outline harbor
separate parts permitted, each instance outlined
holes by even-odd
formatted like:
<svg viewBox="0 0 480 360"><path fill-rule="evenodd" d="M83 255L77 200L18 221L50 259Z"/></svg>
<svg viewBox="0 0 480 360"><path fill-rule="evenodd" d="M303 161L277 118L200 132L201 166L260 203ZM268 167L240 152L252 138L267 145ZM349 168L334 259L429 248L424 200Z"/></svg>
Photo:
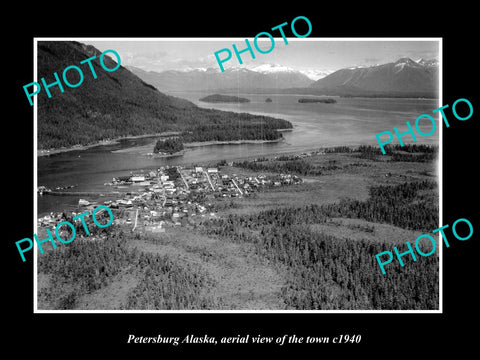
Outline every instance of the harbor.
<svg viewBox="0 0 480 360"><path fill-rule="evenodd" d="M50 189L44 186L39 186L37 191L44 196L84 196L78 200L78 211L73 211L72 216L100 205L107 205L114 213L114 223L133 227L131 231L164 232L168 227L189 226L194 226L205 219L222 216L213 203L229 198L248 197L265 187L278 187L299 184L304 181L298 176L289 174L280 174L270 175L259 173L248 176L232 173L232 162L221 166L210 167L200 166L185 167L181 166L163 166L156 169L131 172L130 175L115 177L109 182L104 183L105 191L101 192L86 192L70 191L76 186L67 186ZM61 221L64 211L60 212L53 212L38 219L38 225L43 227L52 226Z"/></svg>

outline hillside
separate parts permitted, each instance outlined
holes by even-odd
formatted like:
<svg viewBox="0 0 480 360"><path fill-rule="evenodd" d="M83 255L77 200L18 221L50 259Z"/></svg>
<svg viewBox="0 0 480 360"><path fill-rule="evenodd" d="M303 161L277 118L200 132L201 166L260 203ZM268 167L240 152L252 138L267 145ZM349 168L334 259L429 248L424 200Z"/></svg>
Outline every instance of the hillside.
<svg viewBox="0 0 480 360"><path fill-rule="evenodd" d="M64 93L56 86L50 88L52 97L48 98L44 90L38 94L38 149L47 149L91 144L102 140L128 136L171 131L194 132L199 125L204 128L213 125L221 129L229 129L231 125L253 127L257 126L272 129L293 127L288 121L268 117L234 113L200 108L188 101L163 94L152 86L143 81L123 66L113 72L107 72L100 66L99 59L101 52L94 47L71 41L38 41L38 79L45 77L46 83L52 83L54 79L53 73L57 72L60 78L65 68L71 65L79 66L84 74L84 82L76 88L70 88L64 85ZM94 55L98 56L92 63L98 78L93 78L87 64L80 65L80 62ZM77 74L71 70L68 74L69 81L74 84L78 82ZM105 65L109 68L115 68L115 63L106 56Z"/></svg>
<svg viewBox="0 0 480 360"><path fill-rule="evenodd" d="M401 58L395 62L368 67L361 67L341 69L313 83L310 88L318 92L327 93L331 95L350 96L401 96L424 97L438 97L438 66L437 62L431 60L427 61L421 60L416 62L408 58Z"/></svg>

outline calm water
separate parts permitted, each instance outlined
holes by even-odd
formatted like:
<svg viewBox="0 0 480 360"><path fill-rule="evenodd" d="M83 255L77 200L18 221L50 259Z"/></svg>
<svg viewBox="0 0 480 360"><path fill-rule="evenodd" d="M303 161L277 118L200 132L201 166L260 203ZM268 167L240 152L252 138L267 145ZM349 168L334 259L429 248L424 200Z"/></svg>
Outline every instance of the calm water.
<svg viewBox="0 0 480 360"><path fill-rule="evenodd" d="M151 144L153 150L155 139L144 139L126 140L114 145L100 146L83 151L73 151L48 157L38 157L38 184L52 188L57 186L78 185L73 191L109 192L115 189L103 185L114 177L127 175L132 171L157 168L164 165L189 164L253 156L257 156L329 146L369 144L376 145L375 134L382 131L391 130L395 126L405 130L405 121L413 123L420 114L429 113L440 105L437 100L399 99L337 98L337 104L323 104L319 103L299 104L297 100L305 95L265 94L236 94L250 99L251 103L233 104L211 104L199 102L198 99L208 94L199 93L170 93L176 96L185 98L202 107L239 112L245 112L282 118L290 121L294 126L293 131L284 133L285 141L280 143L205 146L191 149L184 156L165 159L156 159L136 154L112 153L112 151L128 147ZM59 211L78 205L78 196L38 196L38 210L39 216L51 211ZM419 142L429 144L438 144L438 130L431 137L418 138ZM425 121L425 133L431 129ZM267 97L272 99L272 103L264 103Z"/></svg>

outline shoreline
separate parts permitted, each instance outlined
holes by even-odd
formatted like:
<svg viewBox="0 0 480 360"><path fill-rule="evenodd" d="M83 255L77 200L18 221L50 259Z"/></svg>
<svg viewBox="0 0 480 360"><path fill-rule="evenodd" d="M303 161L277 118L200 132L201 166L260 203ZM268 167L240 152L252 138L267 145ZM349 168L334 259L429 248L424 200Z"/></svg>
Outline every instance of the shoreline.
<svg viewBox="0 0 480 360"><path fill-rule="evenodd" d="M156 154L152 152L152 144L121 149L111 151L112 153L135 154L156 158L167 158L171 157L182 156L188 151L196 147L208 146L217 145L231 145L252 144L277 143L285 140L282 138L275 140L241 140L219 141L192 142L183 144L184 148L183 150L170 154Z"/></svg>
<svg viewBox="0 0 480 360"><path fill-rule="evenodd" d="M73 151L81 151L89 149L94 147L101 146L117 144L122 140L139 139L143 138L156 137L162 137L179 135L181 132L170 131L154 134L148 134L129 136L119 137L114 139L106 140L102 140L93 144L81 145L74 145L70 147L66 147L49 149L37 149L37 157L47 156Z"/></svg>

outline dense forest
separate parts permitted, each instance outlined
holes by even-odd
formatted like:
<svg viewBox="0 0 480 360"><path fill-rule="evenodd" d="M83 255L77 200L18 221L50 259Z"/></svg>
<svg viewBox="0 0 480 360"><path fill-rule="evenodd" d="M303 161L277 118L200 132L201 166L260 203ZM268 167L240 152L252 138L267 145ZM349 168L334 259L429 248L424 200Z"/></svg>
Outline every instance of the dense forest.
<svg viewBox="0 0 480 360"><path fill-rule="evenodd" d="M166 140L158 140L154 148L154 153L163 152L172 153L180 151L184 148L183 144L195 142L220 141L262 140L265 141L270 141L282 139L283 137L282 133L276 130L276 126L268 123L255 124L237 124L225 125L221 124L207 125L199 125L192 128L192 130L182 132L178 138ZM283 127L288 124L282 124Z"/></svg>
<svg viewBox="0 0 480 360"><path fill-rule="evenodd" d="M38 46L38 78L44 77L47 83L54 83L54 72L61 78L63 70L68 66L74 65L80 67L84 74L83 82L77 88L70 88L63 84L63 93L57 85L50 88L51 98L43 90L37 95L38 105L38 149L47 149L92 144L102 140L146 134L159 133L169 131L194 132L198 126L222 126L226 129L234 125L240 128L261 125L268 129L291 128L292 124L288 121L269 117L199 108L191 102L163 94L150 85L144 82L121 65L115 72L106 72L100 65L99 58L101 53L93 47L72 41L39 41ZM97 56L91 63L98 78L94 79L88 65L80 62L93 56ZM70 71L67 76L70 83L75 84L80 81L78 73ZM104 61L107 68L114 68L117 64L106 55ZM256 139L264 139L264 134L260 133ZM250 133L249 128L242 133Z"/></svg>
<svg viewBox="0 0 480 360"><path fill-rule="evenodd" d="M233 166L249 169L255 171L261 171L283 173L288 173L301 175L305 176L310 175L321 175L323 170L326 170L325 167L321 167L315 166L308 162L304 160L300 159L301 160L277 161L252 161L246 160L239 162L234 162Z"/></svg>
<svg viewBox="0 0 480 360"><path fill-rule="evenodd" d="M216 125L203 125L197 126L191 131L182 133L182 138L184 142L222 141L243 140L277 140L283 137L282 133L276 130L276 128L270 125L260 124L252 124L238 125L234 124L227 126L214 124Z"/></svg>
<svg viewBox="0 0 480 360"><path fill-rule="evenodd" d="M349 199L342 199L339 203L322 205L322 210L331 217L346 217L363 219L368 221L391 224L406 229L425 231L429 232L438 227L439 222L438 217L439 210L436 201L434 201L434 194L438 186L436 182L426 180L419 182L410 182L401 184L394 186L381 185L370 188L370 197L365 201L361 201Z"/></svg>
<svg viewBox="0 0 480 360"><path fill-rule="evenodd" d="M161 256L148 253L142 253L138 260L138 265L143 275L138 285L129 292L126 303L122 308L124 309L147 310L161 309L166 310L199 309L210 309L215 308L216 304L215 300L208 293L208 288L213 283L203 272L189 264L180 264L177 260L165 255Z"/></svg>
<svg viewBox="0 0 480 360"><path fill-rule="evenodd" d="M204 224L203 230L212 235L229 238L236 241L253 243L258 254L277 264L287 267L289 276L286 286L282 290L282 295L288 306L298 309L438 309L438 258L434 256L424 258L412 265L403 267L390 267L388 275L382 275L375 259L376 254L395 245L401 248L406 244L393 244L387 240L381 241L356 240L340 239L314 230L308 225L328 222L329 217L352 217L395 225L399 227L430 231L438 227L438 209L427 199L423 199L419 195L422 190L431 189L435 184L427 182L401 184L397 186L383 186L373 187L370 192L370 198L364 202L349 200L330 205L310 205L300 208L281 208L248 215L231 215L224 219L212 220Z"/></svg>
<svg viewBox="0 0 480 360"><path fill-rule="evenodd" d="M123 305L123 309L202 309L215 307L215 303L208 294L208 290L212 283L200 269L178 264L175 260L163 255L156 255L140 252L129 244L136 235L116 229L110 231L108 238L102 239L98 238L93 241L77 239L70 244L63 245L55 250L49 251L38 257L38 271L50 277L50 285L38 292L39 299L44 303L48 303L55 309L74 309L83 295L91 293L110 284L116 275L129 274L139 278L138 284L127 293L127 300Z"/></svg>
<svg viewBox="0 0 480 360"><path fill-rule="evenodd" d="M397 144L391 145L389 144L384 147L385 152L384 156L378 146L365 145L361 145L358 147L338 146L325 149L325 153L350 153L360 158L376 161L384 161L386 158L389 161L420 162L429 162L435 160L438 155L438 146L421 144L407 144L403 146Z"/></svg>
<svg viewBox="0 0 480 360"><path fill-rule="evenodd" d="M170 138L163 140L161 139L157 141L155 146L154 149L154 153L159 153L159 152L171 154L178 152L184 149L183 144L183 142L178 138Z"/></svg>
<svg viewBox="0 0 480 360"><path fill-rule="evenodd" d="M371 186L368 199L363 201L344 199L336 203L272 209L245 215L233 215L205 221L196 228L208 235L251 244L258 255L286 272L287 276L281 295L289 309L438 309L438 256L422 257L416 262L403 267L394 262L385 276L379 269L375 255L394 246L404 249L406 239L396 243L389 239L351 240L325 234L314 225L328 224L333 218L354 218L376 223L383 223L427 233L438 227L438 208L435 204L436 183L431 181L418 181L392 185ZM70 244L65 244L38 257L38 271L49 278L48 286L39 291L39 302L57 309L75 309L83 297L107 286L121 276L133 276L136 282L126 295L122 305L122 309L214 309L220 305L210 294L215 285L206 273L196 265L179 263L177 258L139 251L131 243L138 239L154 241L153 235L126 232L116 225L101 229L93 225L87 217L87 226L95 237L93 241L88 238L82 239L85 233L81 222L76 222L77 239ZM370 224L357 224L358 231L375 232L375 227ZM72 222L71 217L64 215L65 220ZM108 219L98 219L101 224Z"/></svg>

